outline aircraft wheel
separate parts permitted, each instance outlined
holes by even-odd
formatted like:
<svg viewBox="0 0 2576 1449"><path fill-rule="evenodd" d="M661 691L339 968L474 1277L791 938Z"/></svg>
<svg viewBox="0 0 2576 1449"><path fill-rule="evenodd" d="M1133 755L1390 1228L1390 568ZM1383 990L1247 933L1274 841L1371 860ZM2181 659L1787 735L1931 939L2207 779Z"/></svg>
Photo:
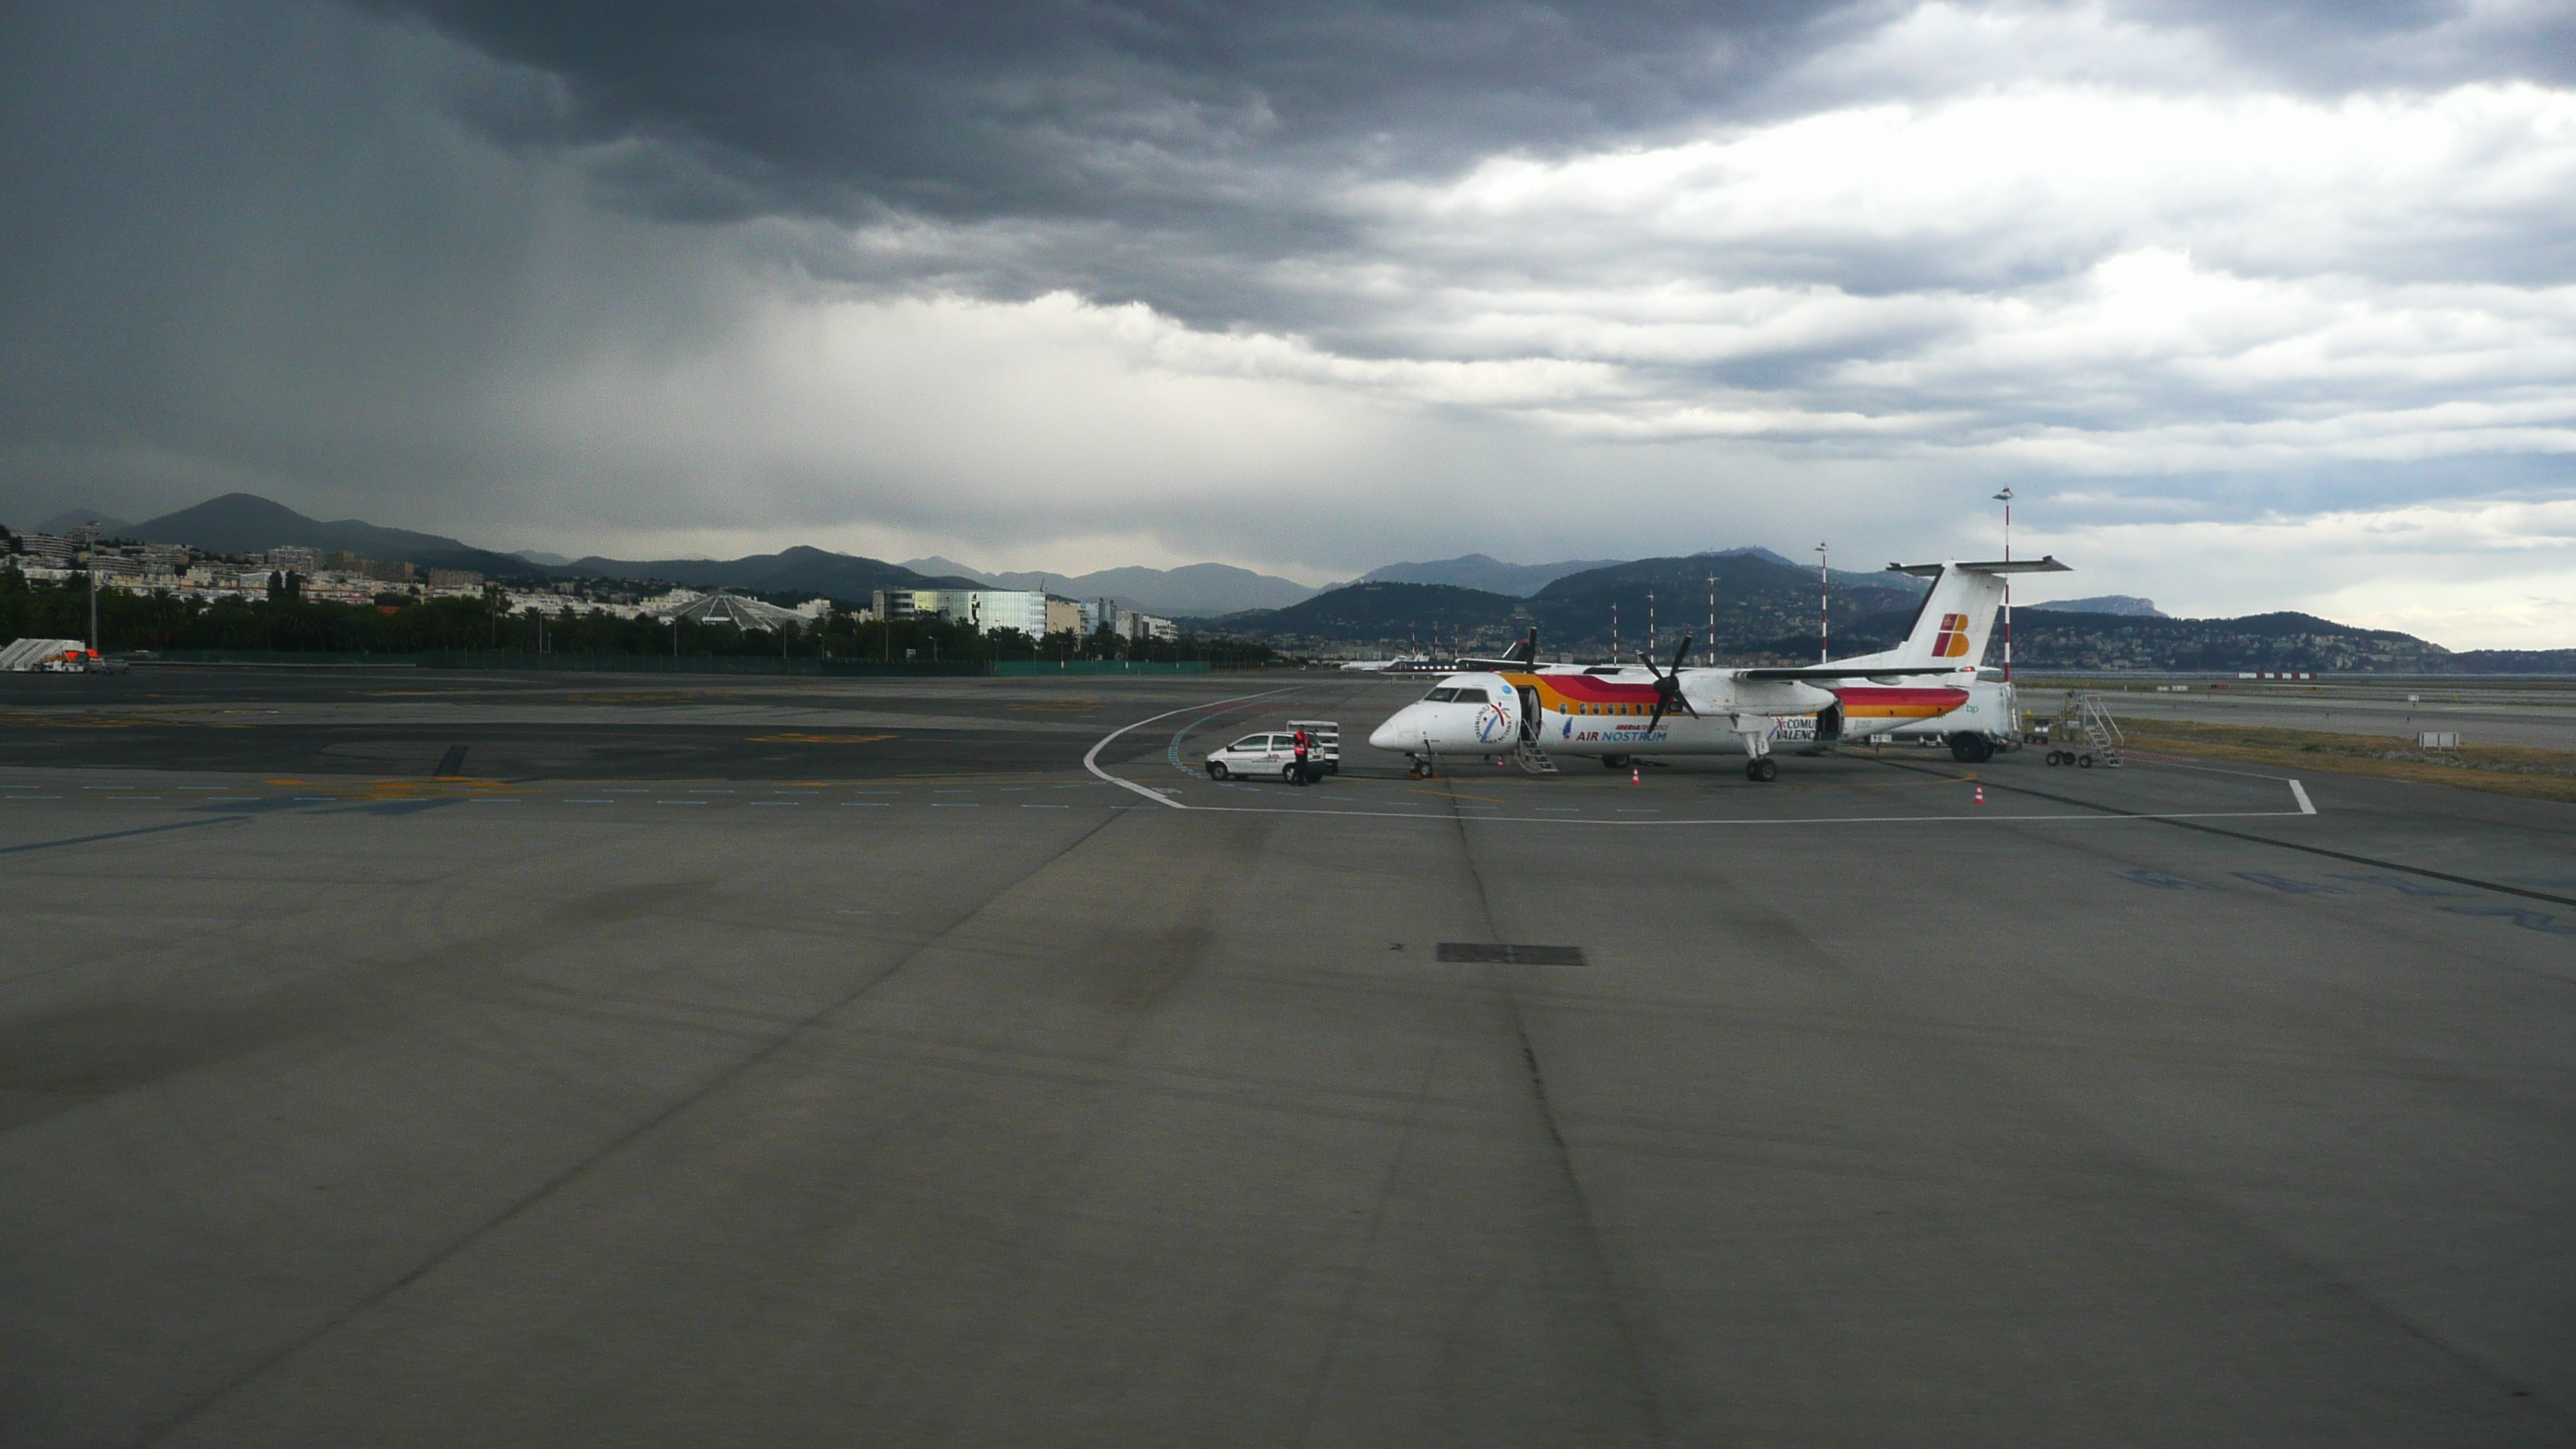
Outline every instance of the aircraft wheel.
<svg viewBox="0 0 2576 1449"><path fill-rule="evenodd" d="M2095 764L2094 757L2088 753L2077 755L2075 762L2079 767L2090 768Z"/></svg>
<svg viewBox="0 0 2576 1449"><path fill-rule="evenodd" d="M1776 780L1778 773L1778 768L1775 761L1765 757L1749 761L1745 770L1749 780L1759 783L1766 783Z"/></svg>
<svg viewBox="0 0 2576 1449"><path fill-rule="evenodd" d="M1600 757L1602 765L1607 769L1615 770L1628 767L1629 759L1626 755L1606 754Z"/></svg>
<svg viewBox="0 0 2576 1449"><path fill-rule="evenodd" d="M1213 780L1222 781L1229 778L1230 772L1227 766L1221 762L1209 762L1206 768L1208 776Z"/></svg>
<svg viewBox="0 0 2576 1449"><path fill-rule="evenodd" d="M2055 767L2063 764L2063 756L2061 751L2051 750L2045 755L2045 765Z"/></svg>

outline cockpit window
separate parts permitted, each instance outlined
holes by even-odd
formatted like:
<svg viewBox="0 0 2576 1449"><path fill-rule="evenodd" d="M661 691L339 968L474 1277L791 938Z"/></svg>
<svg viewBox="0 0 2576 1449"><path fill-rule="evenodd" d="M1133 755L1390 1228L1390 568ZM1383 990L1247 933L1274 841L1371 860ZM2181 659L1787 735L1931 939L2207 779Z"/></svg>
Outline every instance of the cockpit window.
<svg viewBox="0 0 2576 1449"><path fill-rule="evenodd" d="M1461 691L1455 688L1445 686L1432 689L1425 697L1427 702L1452 702L1458 698Z"/></svg>
<svg viewBox="0 0 2576 1449"><path fill-rule="evenodd" d="M1489 693L1484 689L1475 687L1460 687L1454 691L1455 702L1490 703Z"/></svg>

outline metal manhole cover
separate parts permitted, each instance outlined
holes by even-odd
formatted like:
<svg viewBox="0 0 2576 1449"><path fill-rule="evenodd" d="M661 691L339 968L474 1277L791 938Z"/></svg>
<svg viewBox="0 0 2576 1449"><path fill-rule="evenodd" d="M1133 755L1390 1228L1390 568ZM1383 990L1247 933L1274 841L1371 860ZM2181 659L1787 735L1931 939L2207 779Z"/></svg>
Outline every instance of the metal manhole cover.
<svg viewBox="0 0 2576 1449"><path fill-rule="evenodd" d="M1437 946L1437 959L1442 962L1554 966L1581 966L1586 964L1580 947L1561 945L1531 945L1443 942Z"/></svg>

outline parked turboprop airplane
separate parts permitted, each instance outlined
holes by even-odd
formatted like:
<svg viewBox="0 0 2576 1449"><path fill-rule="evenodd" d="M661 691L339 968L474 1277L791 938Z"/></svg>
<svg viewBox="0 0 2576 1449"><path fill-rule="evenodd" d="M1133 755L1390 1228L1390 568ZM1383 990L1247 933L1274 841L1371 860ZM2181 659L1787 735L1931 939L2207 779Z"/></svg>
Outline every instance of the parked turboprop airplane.
<svg viewBox="0 0 2576 1449"><path fill-rule="evenodd" d="M2032 561L1890 565L1893 570L1934 579L1904 641L1894 650L1813 666L1682 669L1691 641L1686 637L1668 667L1619 665L1537 666L1535 633L1506 658L1444 677L1422 700L1407 706L1370 734L1373 747L1406 752L1422 770L1438 755L1560 754L1597 757L1615 768L1634 756L1744 752L1749 779L1768 782L1778 774L1768 750L1784 718L1816 715L1818 741L1866 736L1951 712L1968 700L1962 684L1975 678L2009 574L2067 570L2050 557Z"/></svg>

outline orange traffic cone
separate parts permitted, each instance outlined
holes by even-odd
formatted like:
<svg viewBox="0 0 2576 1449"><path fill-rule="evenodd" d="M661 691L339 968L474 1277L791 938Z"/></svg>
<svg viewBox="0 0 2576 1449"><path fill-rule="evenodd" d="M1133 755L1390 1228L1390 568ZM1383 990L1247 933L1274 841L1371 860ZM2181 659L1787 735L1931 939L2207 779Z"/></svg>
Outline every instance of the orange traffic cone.
<svg viewBox="0 0 2576 1449"><path fill-rule="evenodd" d="M1975 787L1974 796L1974 804L1981 805L1985 803L1985 798L1981 784Z"/></svg>
<svg viewBox="0 0 2576 1449"><path fill-rule="evenodd" d="M1637 785L1641 784L1641 767L1632 764L1632 770L1631 785Z"/></svg>

